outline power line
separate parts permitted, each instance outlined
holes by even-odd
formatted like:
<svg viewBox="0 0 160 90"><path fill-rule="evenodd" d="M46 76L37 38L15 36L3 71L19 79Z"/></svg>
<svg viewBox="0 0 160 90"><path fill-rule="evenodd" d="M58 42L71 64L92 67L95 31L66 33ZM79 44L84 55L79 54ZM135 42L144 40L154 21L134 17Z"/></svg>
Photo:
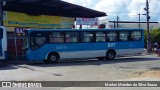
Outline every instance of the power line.
<svg viewBox="0 0 160 90"><path fill-rule="evenodd" d="M137 13L135 14L139 13L143 13L141 12L105 12L108 13ZM149 11L150 13L159 14L160 14L160 13L153 12Z"/></svg>
<svg viewBox="0 0 160 90"><path fill-rule="evenodd" d="M136 14L140 12L105 12L108 13L136 13Z"/></svg>
<svg viewBox="0 0 160 90"><path fill-rule="evenodd" d="M150 0L149 3L152 1L153 0ZM156 1L160 1L160 0L156 0Z"/></svg>
<svg viewBox="0 0 160 90"><path fill-rule="evenodd" d="M142 12L105 12L108 13L136 13L134 14L140 13L144 13ZM149 13L158 14L160 14L160 13L154 12L149 11Z"/></svg>
<svg viewBox="0 0 160 90"><path fill-rule="evenodd" d="M130 13L128 12L105 12L108 13Z"/></svg>
<svg viewBox="0 0 160 90"><path fill-rule="evenodd" d="M155 14L160 14L160 13L153 12L149 12Z"/></svg>

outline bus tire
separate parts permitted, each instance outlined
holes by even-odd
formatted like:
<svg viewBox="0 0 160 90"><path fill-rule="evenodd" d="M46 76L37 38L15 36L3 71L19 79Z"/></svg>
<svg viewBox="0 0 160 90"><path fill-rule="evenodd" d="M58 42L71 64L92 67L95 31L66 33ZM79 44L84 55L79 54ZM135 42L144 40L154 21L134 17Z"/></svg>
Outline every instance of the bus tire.
<svg viewBox="0 0 160 90"><path fill-rule="evenodd" d="M107 51L106 55L106 59L111 60L113 60L115 58L116 52L114 50L110 50L108 51Z"/></svg>
<svg viewBox="0 0 160 90"><path fill-rule="evenodd" d="M56 53L50 53L48 56L47 61L46 62L50 63L54 63L58 62L59 58L59 55Z"/></svg>

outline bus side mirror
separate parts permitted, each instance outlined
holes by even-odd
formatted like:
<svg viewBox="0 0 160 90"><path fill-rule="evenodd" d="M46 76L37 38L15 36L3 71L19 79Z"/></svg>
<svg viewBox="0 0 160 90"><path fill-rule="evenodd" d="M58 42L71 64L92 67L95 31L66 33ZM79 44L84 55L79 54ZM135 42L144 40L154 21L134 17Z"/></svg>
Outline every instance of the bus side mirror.
<svg viewBox="0 0 160 90"><path fill-rule="evenodd" d="M0 28L0 39L4 38L3 37L3 30L4 29Z"/></svg>

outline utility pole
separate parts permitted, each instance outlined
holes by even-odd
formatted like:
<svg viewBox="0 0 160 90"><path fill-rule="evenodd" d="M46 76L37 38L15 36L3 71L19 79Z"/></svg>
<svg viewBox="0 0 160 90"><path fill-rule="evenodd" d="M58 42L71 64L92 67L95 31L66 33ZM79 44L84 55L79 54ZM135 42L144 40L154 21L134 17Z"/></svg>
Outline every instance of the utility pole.
<svg viewBox="0 0 160 90"><path fill-rule="evenodd" d="M140 27L140 15L142 14L137 14L139 17L139 29Z"/></svg>
<svg viewBox="0 0 160 90"><path fill-rule="evenodd" d="M119 17L117 15L117 28L119 27L119 23L118 25L119 21Z"/></svg>
<svg viewBox="0 0 160 90"><path fill-rule="evenodd" d="M3 0L0 0L0 26L3 26Z"/></svg>
<svg viewBox="0 0 160 90"><path fill-rule="evenodd" d="M149 18L150 20L149 13L149 5L148 0L146 0L146 13L147 25L147 50L149 54L151 49L150 45L151 41L150 43L150 37L149 24Z"/></svg>
<svg viewBox="0 0 160 90"><path fill-rule="evenodd" d="M116 28L116 23L114 19L114 28Z"/></svg>

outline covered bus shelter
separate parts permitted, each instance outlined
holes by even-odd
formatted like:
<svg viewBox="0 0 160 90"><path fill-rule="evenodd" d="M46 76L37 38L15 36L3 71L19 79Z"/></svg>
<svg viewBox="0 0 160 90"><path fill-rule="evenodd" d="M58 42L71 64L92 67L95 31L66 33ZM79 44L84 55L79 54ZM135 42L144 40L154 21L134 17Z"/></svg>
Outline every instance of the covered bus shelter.
<svg viewBox="0 0 160 90"><path fill-rule="evenodd" d="M15 12L24 13L28 15L36 16L45 15L55 16L70 17L77 18L75 17L82 18L92 18L97 17L106 16L106 13L94 10L88 8L73 4L60 0L0 0L0 25L3 26L3 11L8 11ZM22 45L18 41L17 47L13 45L14 43L14 41L12 45L11 43L13 40L12 41L8 40L9 44L9 46L8 50L12 51L16 50L14 48L16 47L18 50L18 52L23 52L20 50ZM12 39L14 39L13 37ZM11 46L13 47L10 47Z"/></svg>

